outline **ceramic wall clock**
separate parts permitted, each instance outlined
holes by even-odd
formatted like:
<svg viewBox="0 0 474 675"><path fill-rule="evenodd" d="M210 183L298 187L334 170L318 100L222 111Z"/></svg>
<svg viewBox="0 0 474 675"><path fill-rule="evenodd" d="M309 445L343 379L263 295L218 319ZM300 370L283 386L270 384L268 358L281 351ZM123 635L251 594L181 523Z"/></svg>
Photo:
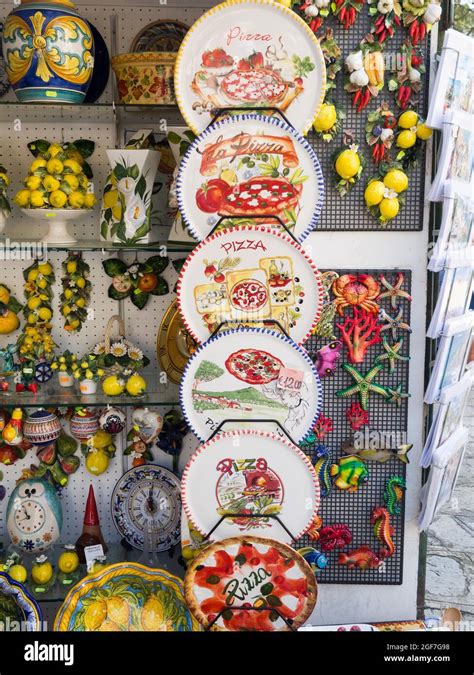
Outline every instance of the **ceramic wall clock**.
<svg viewBox="0 0 474 675"><path fill-rule="evenodd" d="M231 420L224 431L246 428L258 428L284 435L276 422L282 426L294 442L302 440L314 426L322 407L322 386L314 365L306 352L290 339L271 330L244 327L220 333L203 344L189 361L183 374L180 390L181 408L190 427L201 440L207 440L224 420Z"/></svg>
<svg viewBox="0 0 474 675"><path fill-rule="evenodd" d="M243 227L218 231L203 241L188 257L182 268L177 287L178 305L184 325L196 341L203 342L224 322L228 322L227 327L232 327L231 323L244 323L248 320L252 325L270 322L268 327L284 329L298 344L308 339L320 316L323 304L324 294L321 276L312 261L298 244L287 235L279 234L264 226L256 227Z"/></svg>
<svg viewBox="0 0 474 675"><path fill-rule="evenodd" d="M177 307L177 300L174 300L167 309L164 315L158 332L157 343L157 354L160 366L166 373L170 381L177 384L181 381L182 374L186 364L192 353L196 350L197 346L196 342L184 325Z"/></svg>
<svg viewBox="0 0 474 675"><path fill-rule="evenodd" d="M38 478L32 478L21 481L11 493L7 507L6 522L9 535L14 546L19 548L26 552L35 553L43 551L54 545L59 538L62 525L62 508L55 489L48 481Z"/></svg>
<svg viewBox="0 0 474 675"><path fill-rule="evenodd" d="M127 631L182 632L199 630L199 625L187 608L184 599L182 580L165 570L149 568L140 564L123 562L110 565L97 573L86 577L69 592L55 619L54 630L62 632L106 631Z"/></svg>
<svg viewBox="0 0 474 675"><path fill-rule="evenodd" d="M317 514L320 499L319 484L315 470L307 457L298 447L276 435L252 430L246 430L241 432L225 433L216 437L196 450L184 471L182 481L182 501L185 512L193 527L205 536L209 534L222 516L235 513L241 516L224 520L213 535L214 539L236 536L246 532L276 539L288 543L301 537L307 531ZM278 516L291 534L287 532L277 520L268 516ZM259 517L246 518L241 514L248 514Z"/></svg>
<svg viewBox="0 0 474 675"><path fill-rule="evenodd" d="M246 630L277 631L296 629L308 619L314 608L317 596L317 587L314 574L309 564L291 547L271 539L255 537L236 537L223 540L204 549L194 560L187 572L184 585L185 597L189 608L202 625L213 630L236 631Z"/></svg>
<svg viewBox="0 0 474 675"><path fill-rule="evenodd" d="M175 71L175 85L176 97L183 117L196 134L208 126L216 109L245 107L276 108L282 111L293 126L304 134L309 130L323 100L325 92L326 73L323 55L318 41L307 24L292 10L270 0L228 0L205 13L191 28L184 39L178 54Z"/></svg>
<svg viewBox="0 0 474 675"><path fill-rule="evenodd" d="M112 519L120 535L129 544L135 548L143 550L145 538L149 536L155 539L155 552L163 551L173 547L180 541L180 520L181 508L180 481L175 475L166 469L153 465L143 465L131 469L120 478L113 491L111 502Z"/></svg>
<svg viewBox="0 0 474 675"><path fill-rule="evenodd" d="M317 156L307 141L285 122L275 117L247 114L224 119L212 125L202 133L190 147L181 163L177 181L177 199L181 214L192 235L199 240L209 235L213 228L227 218L231 226L258 216L259 224L271 224L274 229L282 231L282 222L300 242L317 226L324 198L324 179Z"/></svg>
<svg viewBox="0 0 474 675"><path fill-rule="evenodd" d="M42 614L39 605L23 585L15 581L6 573L0 571L0 625L2 625L4 630L19 630L21 625L21 630L34 631L42 631ZM10 627L6 626L10 623Z"/></svg>

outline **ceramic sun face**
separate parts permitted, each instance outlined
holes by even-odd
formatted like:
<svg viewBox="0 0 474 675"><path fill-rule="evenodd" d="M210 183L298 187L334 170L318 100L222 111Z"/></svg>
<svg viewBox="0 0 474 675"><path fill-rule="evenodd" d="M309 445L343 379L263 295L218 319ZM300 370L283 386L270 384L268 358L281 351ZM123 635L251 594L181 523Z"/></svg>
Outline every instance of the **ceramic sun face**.
<svg viewBox="0 0 474 675"><path fill-rule="evenodd" d="M26 479L19 483L11 494L7 509L7 528L13 544L25 552L34 553L44 551L56 543L60 535L62 524L62 508L54 487L45 480L37 479Z"/></svg>

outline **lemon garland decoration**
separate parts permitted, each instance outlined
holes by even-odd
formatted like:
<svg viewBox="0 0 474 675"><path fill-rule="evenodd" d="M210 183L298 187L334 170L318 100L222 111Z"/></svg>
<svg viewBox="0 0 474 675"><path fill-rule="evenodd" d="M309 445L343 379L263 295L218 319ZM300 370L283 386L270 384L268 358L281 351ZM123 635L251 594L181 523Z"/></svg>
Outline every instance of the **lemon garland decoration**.
<svg viewBox="0 0 474 675"><path fill-rule="evenodd" d="M113 438L111 434L103 430L99 430L90 438L81 444L81 451L85 459L85 465L88 472L96 476L100 475L106 471L109 467L110 459L114 457L116 452L116 447L113 442Z"/></svg>
<svg viewBox="0 0 474 675"><path fill-rule="evenodd" d="M25 187L16 194L15 201L20 208L91 209L95 205L96 199L93 192L92 171L86 160L94 152L95 144L88 140L78 140L72 143L59 144L40 139L28 144L28 148L35 158L30 167L28 176L24 180Z"/></svg>
<svg viewBox="0 0 474 675"><path fill-rule="evenodd" d="M327 29L325 35L320 39L320 43L325 61L327 78L326 83L326 92L323 104L313 122L313 127L318 137L323 141L328 142L332 141L341 129L341 122L345 118L345 114L343 110L332 97L333 91L336 86L335 80L337 73L342 69L341 51L333 36L333 30Z"/></svg>
<svg viewBox="0 0 474 675"><path fill-rule="evenodd" d="M66 259L62 264L62 268L65 275L62 279L62 284L63 290L60 297L61 306L60 311L65 320L64 329L71 333L79 332L82 328L83 324L87 317L87 309L90 303L90 298L92 286L89 280L90 271L90 267L83 259L81 253L70 253Z"/></svg>
<svg viewBox="0 0 474 675"><path fill-rule="evenodd" d="M10 183L10 181L5 167L0 164L0 227L2 215L5 219L9 215L11 211L11 207L7 195L7 189Z"/></svg>
<svg viewBox="0 0 474 675"><path fill-rule="evenodd" d="M119 301L129 297L134 305L139 309L143 309L147 303L150 295L162 296L169 293L169 286L165 279L160 275L167 267L169 263L169 258L165 256L154 256L142 263L136 261L128 266L120 259L110 259L103 262L103 267L106 274L113 279L107 295L112 299Z"/></svg>
<svg viewBox="0 0 474 675"><path fill-rule="evenodd" d="M19 356L22 361L35 362L42 360L48 361L53 357L56 346L51 334L52 330L51 320L53 315L51 302L53 297L52 286L55 281L54 270L50 262L40 262L36 261L23 272L25 282L24 287L24 293L26 300L23 310L26 321L23 331L18 341Z"/></svg>
<svg viewBox="0 0 474 675"><path fill-rule="evenodd" d="M341 196L345 196L358 181L365 167L365 161L364 156L360 153L357 145L352 143L346 147L341 147L337 149L333 155L333 167L335 179L335 185Z"/></svg>
<svg viewBox="0 0 474 675"><path fill-rule="evenodd" d="M432 136L432 129L424 124L424 122L417 112L411 110L407 110L400 115L397 121L398 131L395 142L399 151L396 157L396 161L400 162L405 170L416 164L424 143Z"/></svg>
<svg viewBox="0 0 474 675"><path fill-rule="evenodd" d="M392 220L398 215L400 208L404 203L404 194L408 188L409 184L409 180L400 163L381 163L378 174L372 177L368 182L364 195L365 202L370 213L377 218L381 225L385 225Z"/></svg>
<svg viewBox="0 0 474 675"><path fill-rule="evenodd" d="M9 287L0 283L0 335L10 334L19 328L20 322L18 314L22 309L22 305L12 296Z"/></svg>

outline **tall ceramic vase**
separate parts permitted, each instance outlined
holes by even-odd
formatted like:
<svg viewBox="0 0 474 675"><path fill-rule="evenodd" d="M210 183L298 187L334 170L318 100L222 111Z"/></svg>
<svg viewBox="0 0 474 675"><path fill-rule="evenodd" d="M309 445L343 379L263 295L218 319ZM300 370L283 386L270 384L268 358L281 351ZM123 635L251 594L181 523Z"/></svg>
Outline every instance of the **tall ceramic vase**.
<svg viewBox="0 0 474 675"><path fill-rule="evenodd" d="M14 8L5 21L2 42L7 75L20 102L81 104L86 95L92 77L94 62L94 49L92 32L88 23L78 15L75 6L71 0L21 0L21 4Z"/></svg>
<svg viewBox="0 0 474 675"><path fill-rule="evenodd" d="M148 149L138 150L119 149L106 151L112 170L104 190L101 213L101 235L103 239L128 244L146 243L150 242L153 185L161 156L160 152Z"/></svg>

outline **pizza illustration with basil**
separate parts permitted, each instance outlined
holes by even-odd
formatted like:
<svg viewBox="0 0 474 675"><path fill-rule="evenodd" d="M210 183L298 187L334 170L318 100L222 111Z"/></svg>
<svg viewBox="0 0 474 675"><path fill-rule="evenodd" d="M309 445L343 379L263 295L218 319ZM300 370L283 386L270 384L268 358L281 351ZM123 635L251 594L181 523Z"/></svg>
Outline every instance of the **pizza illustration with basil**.
<svg viewBox="0 0 474 675"><path fill-rule="evenodd" d="M225 362L226 369L238 379L252 385L262 385L267 384L277 379L283 364L279 359L266 351L251 349L242 349L231 354Z"/></svg>
<svg viewBox="0 0 474 675"><path fill-rule="evenodd" d="M265 285L259 281L251 279L252 280L243 280L236 283L230 290L230 302L234 308L247 312L257 312L261 310L268 301L269 294Z"/></svg>
<svg viewBox="0 0 474 675"><path fill-rule="evenodd" d="M317 595L316 580L310 566L294 549L277 541L255 537L234 537L209 546L200 553L189 568L185 578L185 597L190 610L202 625L213 630L230 631L281 631L299 628L309 617L315 606Z"/></svg>

